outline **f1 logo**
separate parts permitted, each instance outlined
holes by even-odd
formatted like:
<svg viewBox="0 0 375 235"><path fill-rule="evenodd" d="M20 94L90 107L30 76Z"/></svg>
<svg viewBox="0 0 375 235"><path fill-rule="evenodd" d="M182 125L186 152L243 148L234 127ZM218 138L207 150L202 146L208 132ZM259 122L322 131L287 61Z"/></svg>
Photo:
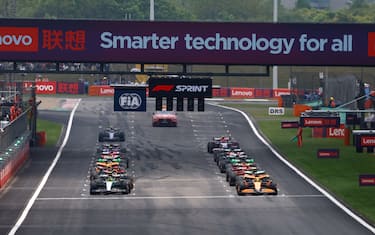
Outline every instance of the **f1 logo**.
<svg viewBox="0 0 375 235"><path fill-rule="evenodd" d="M375 55L375 32L369 32L368 35L368 56L370 57L374 57Z"/></svg>

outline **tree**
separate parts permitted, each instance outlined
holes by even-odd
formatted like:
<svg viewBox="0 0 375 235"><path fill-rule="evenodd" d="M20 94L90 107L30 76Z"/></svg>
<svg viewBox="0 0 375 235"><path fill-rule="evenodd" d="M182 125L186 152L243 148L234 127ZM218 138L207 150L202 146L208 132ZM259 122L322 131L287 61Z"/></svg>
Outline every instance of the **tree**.
<svg viewBox="0 0 375 235"><path fill-rule="evenodd" d="M310 0L297 0L296 5L296 9L306 8L310 8L311 7L310 4Z"/></svg>

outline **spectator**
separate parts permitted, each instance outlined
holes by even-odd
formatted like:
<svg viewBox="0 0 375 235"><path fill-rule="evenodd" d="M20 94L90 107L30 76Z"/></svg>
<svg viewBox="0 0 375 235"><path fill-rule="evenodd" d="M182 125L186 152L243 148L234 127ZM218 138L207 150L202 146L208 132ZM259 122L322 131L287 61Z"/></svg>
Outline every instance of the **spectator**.
<svg viewBox="0 0 375 235"><path fill-rule="evenodd" d="M330 97L329 104L328 106L331 108L335 108L336 106L335 102L334 97Z"/></svg>

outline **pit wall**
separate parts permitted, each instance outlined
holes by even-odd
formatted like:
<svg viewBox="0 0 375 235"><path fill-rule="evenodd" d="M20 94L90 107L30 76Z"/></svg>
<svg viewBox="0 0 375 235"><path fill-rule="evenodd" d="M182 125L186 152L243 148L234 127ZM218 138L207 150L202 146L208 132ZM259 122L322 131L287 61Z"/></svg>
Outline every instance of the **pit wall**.
<svg viewBox="0 0 375 235"><path fill-rule="evenodd" d="M9 181L16 173L24 163L29 157L30 156L29 137L25 137L21 139L23 140L18 139L4 152L1 155L2 163L1 161L0 168L0 189L5 187L5 186Z"/></svg>

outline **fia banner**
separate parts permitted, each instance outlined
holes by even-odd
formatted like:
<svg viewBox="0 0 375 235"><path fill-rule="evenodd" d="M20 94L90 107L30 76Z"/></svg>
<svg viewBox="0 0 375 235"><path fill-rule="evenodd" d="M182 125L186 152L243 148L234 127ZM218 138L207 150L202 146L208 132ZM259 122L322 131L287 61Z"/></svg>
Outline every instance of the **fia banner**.
<svg viewBox="0 0 375 235"><path fill-rule="evenodd" d="M115 87L114 96L114 111L138 111L145 112L146 110L146 91L145 87Z"/></svg>

